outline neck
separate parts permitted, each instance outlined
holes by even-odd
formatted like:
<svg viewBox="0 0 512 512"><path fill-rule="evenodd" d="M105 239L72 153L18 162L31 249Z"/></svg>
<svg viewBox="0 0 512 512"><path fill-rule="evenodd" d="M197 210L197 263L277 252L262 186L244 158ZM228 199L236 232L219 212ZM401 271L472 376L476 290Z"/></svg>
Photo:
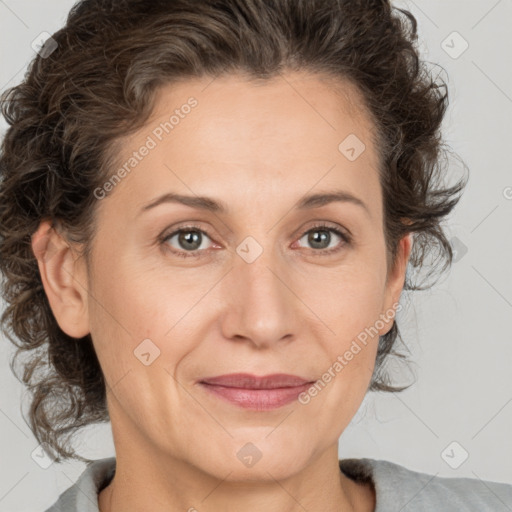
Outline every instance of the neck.
<svg viewBox="0 0 512 512"><path fill-rule="evenodd" d="M153 457L146 457L144 462L121 457L116 457L116 473L110 484L99 493L99 512L132 512L151 508L152 512L215 512L219 510L234 512L242 509L246 512L302 512L306 510L313 512L373 512L375 508L375 498L373 486L359 484L347 477L339 470L336 447L335 453L330 450L315 463L286 478L274 479L269 475L263 480L233 481L228 474L225 478L215 477L181 461L168 461L164 467Z"/></svg>

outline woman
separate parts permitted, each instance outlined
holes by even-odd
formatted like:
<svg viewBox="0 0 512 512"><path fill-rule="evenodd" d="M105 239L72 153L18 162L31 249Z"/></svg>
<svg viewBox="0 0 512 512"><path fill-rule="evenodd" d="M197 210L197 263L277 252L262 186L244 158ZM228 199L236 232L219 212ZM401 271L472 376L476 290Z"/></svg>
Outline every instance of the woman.
<svg viewBox="0 0 512 512"><path fill-rule="evenodd" d="M423 289L405 277L408 266L421 270L434 249L450 264L453 254L440 224L455 206L466 183L444 188L440 131L448 96L420 63L415 45L416 23L412 15L383 1L289 0L146 1L136 0L84 0L74 6L65 25L42 48L23 83L4 94L4 116L11 125L4 139L1 160L1 269L5 276L3 328L28 356L22 380L33 392L29 419L36 438L56 461L80 457L67 444L73 431L95 422L111 421L116 457L94 461L48 511L280 511L496 510L512 503L512 485L461 478L436 478L381 459L338 459L338 440L368 391L396 391L381 368L399 333L395 319L403 289Z"/></svg>

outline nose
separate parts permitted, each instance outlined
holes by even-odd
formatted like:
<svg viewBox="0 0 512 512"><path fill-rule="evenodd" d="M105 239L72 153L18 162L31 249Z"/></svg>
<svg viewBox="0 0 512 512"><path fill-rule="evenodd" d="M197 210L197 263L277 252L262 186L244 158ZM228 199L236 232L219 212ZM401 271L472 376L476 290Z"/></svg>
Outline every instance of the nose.
<svg viewBox="0 0 512 512"><path fill-rule="evenodd" d="M222 327L224 335L229 339L244 339L259 348L268 347L283 341L290 341L296 337L300 314L300 299L294 295L293 288L290 284L290 270L283 262L279 262L277 257L273 257L268 250L250 264L241 258L235 258L234 266L227 277L223 282L223 296L227 298L223 312Z"/></svg>

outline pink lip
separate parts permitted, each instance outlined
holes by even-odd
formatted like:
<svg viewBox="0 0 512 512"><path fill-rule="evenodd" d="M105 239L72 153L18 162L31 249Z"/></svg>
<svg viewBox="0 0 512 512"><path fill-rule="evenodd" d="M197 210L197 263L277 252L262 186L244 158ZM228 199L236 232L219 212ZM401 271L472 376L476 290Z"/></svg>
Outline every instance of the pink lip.
<svg viewBox="0 0 512 512"><path fill-rule="evenodd" d="M297 376L285 374L274 374L260 377L248 374L238 373L203 379L199 382L204 389L240 407L257 410L268 410L283 406L297 399L298 395L308 389L314 381L309 381Z"/></svg>

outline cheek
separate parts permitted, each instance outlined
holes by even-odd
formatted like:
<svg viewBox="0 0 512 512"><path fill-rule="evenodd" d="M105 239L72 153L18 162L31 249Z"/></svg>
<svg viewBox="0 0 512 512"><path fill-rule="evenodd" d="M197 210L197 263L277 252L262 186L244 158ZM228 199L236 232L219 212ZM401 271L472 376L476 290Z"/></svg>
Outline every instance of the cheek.
<svg viewBox="0 0 512 512"><path fill-rule="evenodd" d="M94 296L105 311L99 311L100 317L115 330L123 330L123 337L131 337L134 341L141 336L145 337L151 332L155 335L160 327L165 331L171 327L172 318L161 317L164 312L172 313L175 304L178 300L173 292L176 288L162 284L162 275L157 278L156 273L143 268L140 262L135 262L126 255L130 250L116 249L110 245L102 252L116 254L115 258L97 257L97 270L94 286Z"/></svg>
<svg viewBox="0 0 512 512"><path fill-rule="evenodd" d="M304 301L325 324L330 327L339 343L344 343L366 328L374 325L382 310L384 295L384 277L377 271L368 266L340 268L328 275L318 276L318 280L311 280L304 284L303 293Z"/></svg>
<svg viewBox="0 0 512 512"><path fill-rule="evenodd" d="M180 276L177 272L165 276L156 272L127 264L120 259L116 265L105 265L96 279L94 295L96 300L92 302L91 322L93 338L98 348L100 360L104 360L112 379L120 378L128 371L138 370L141 363L136 355L150 352L149 360L154 360L156 366L164 365L171 371L172 361L178 361L191 350L194 338L190 325L197 325L197 316L204 307L203 303L197 304L212 284L190 285L199 281L188 278L183 283L185 275ZM178 338L180 343L171 343Z"/></svg>
<svg viewBox="0 0 512 512"><path fill-rule="evenodd" d="M367 265L360 268L345 269L325 280L326 284L321 290L317 288L310 298L311 304L315 304L320 320L330 328L321 339L328 357L321 380L329 390L324 393L325 405L333 411L339 411L342 403L348 416L356 411L365 394L373 372L379 339L379 319L382 312L384 279L378 270Z"/></svg>
<svg viewBox="0 0 512 512"><path fill-rule="evenodd" d="M378 323L382 302L382 292L379 288L379 279L357 278L344 280L343 285L331 286L330 291L331 302L326 300L322 318L335 334L324 337L325 348L328 355L328 362L320 378L323 389L320 393L325 413L337 428L345 427L358 409L365 395L373 373L379 340ZM340 418L347 418L346 424L340 426Z"/></svg>

